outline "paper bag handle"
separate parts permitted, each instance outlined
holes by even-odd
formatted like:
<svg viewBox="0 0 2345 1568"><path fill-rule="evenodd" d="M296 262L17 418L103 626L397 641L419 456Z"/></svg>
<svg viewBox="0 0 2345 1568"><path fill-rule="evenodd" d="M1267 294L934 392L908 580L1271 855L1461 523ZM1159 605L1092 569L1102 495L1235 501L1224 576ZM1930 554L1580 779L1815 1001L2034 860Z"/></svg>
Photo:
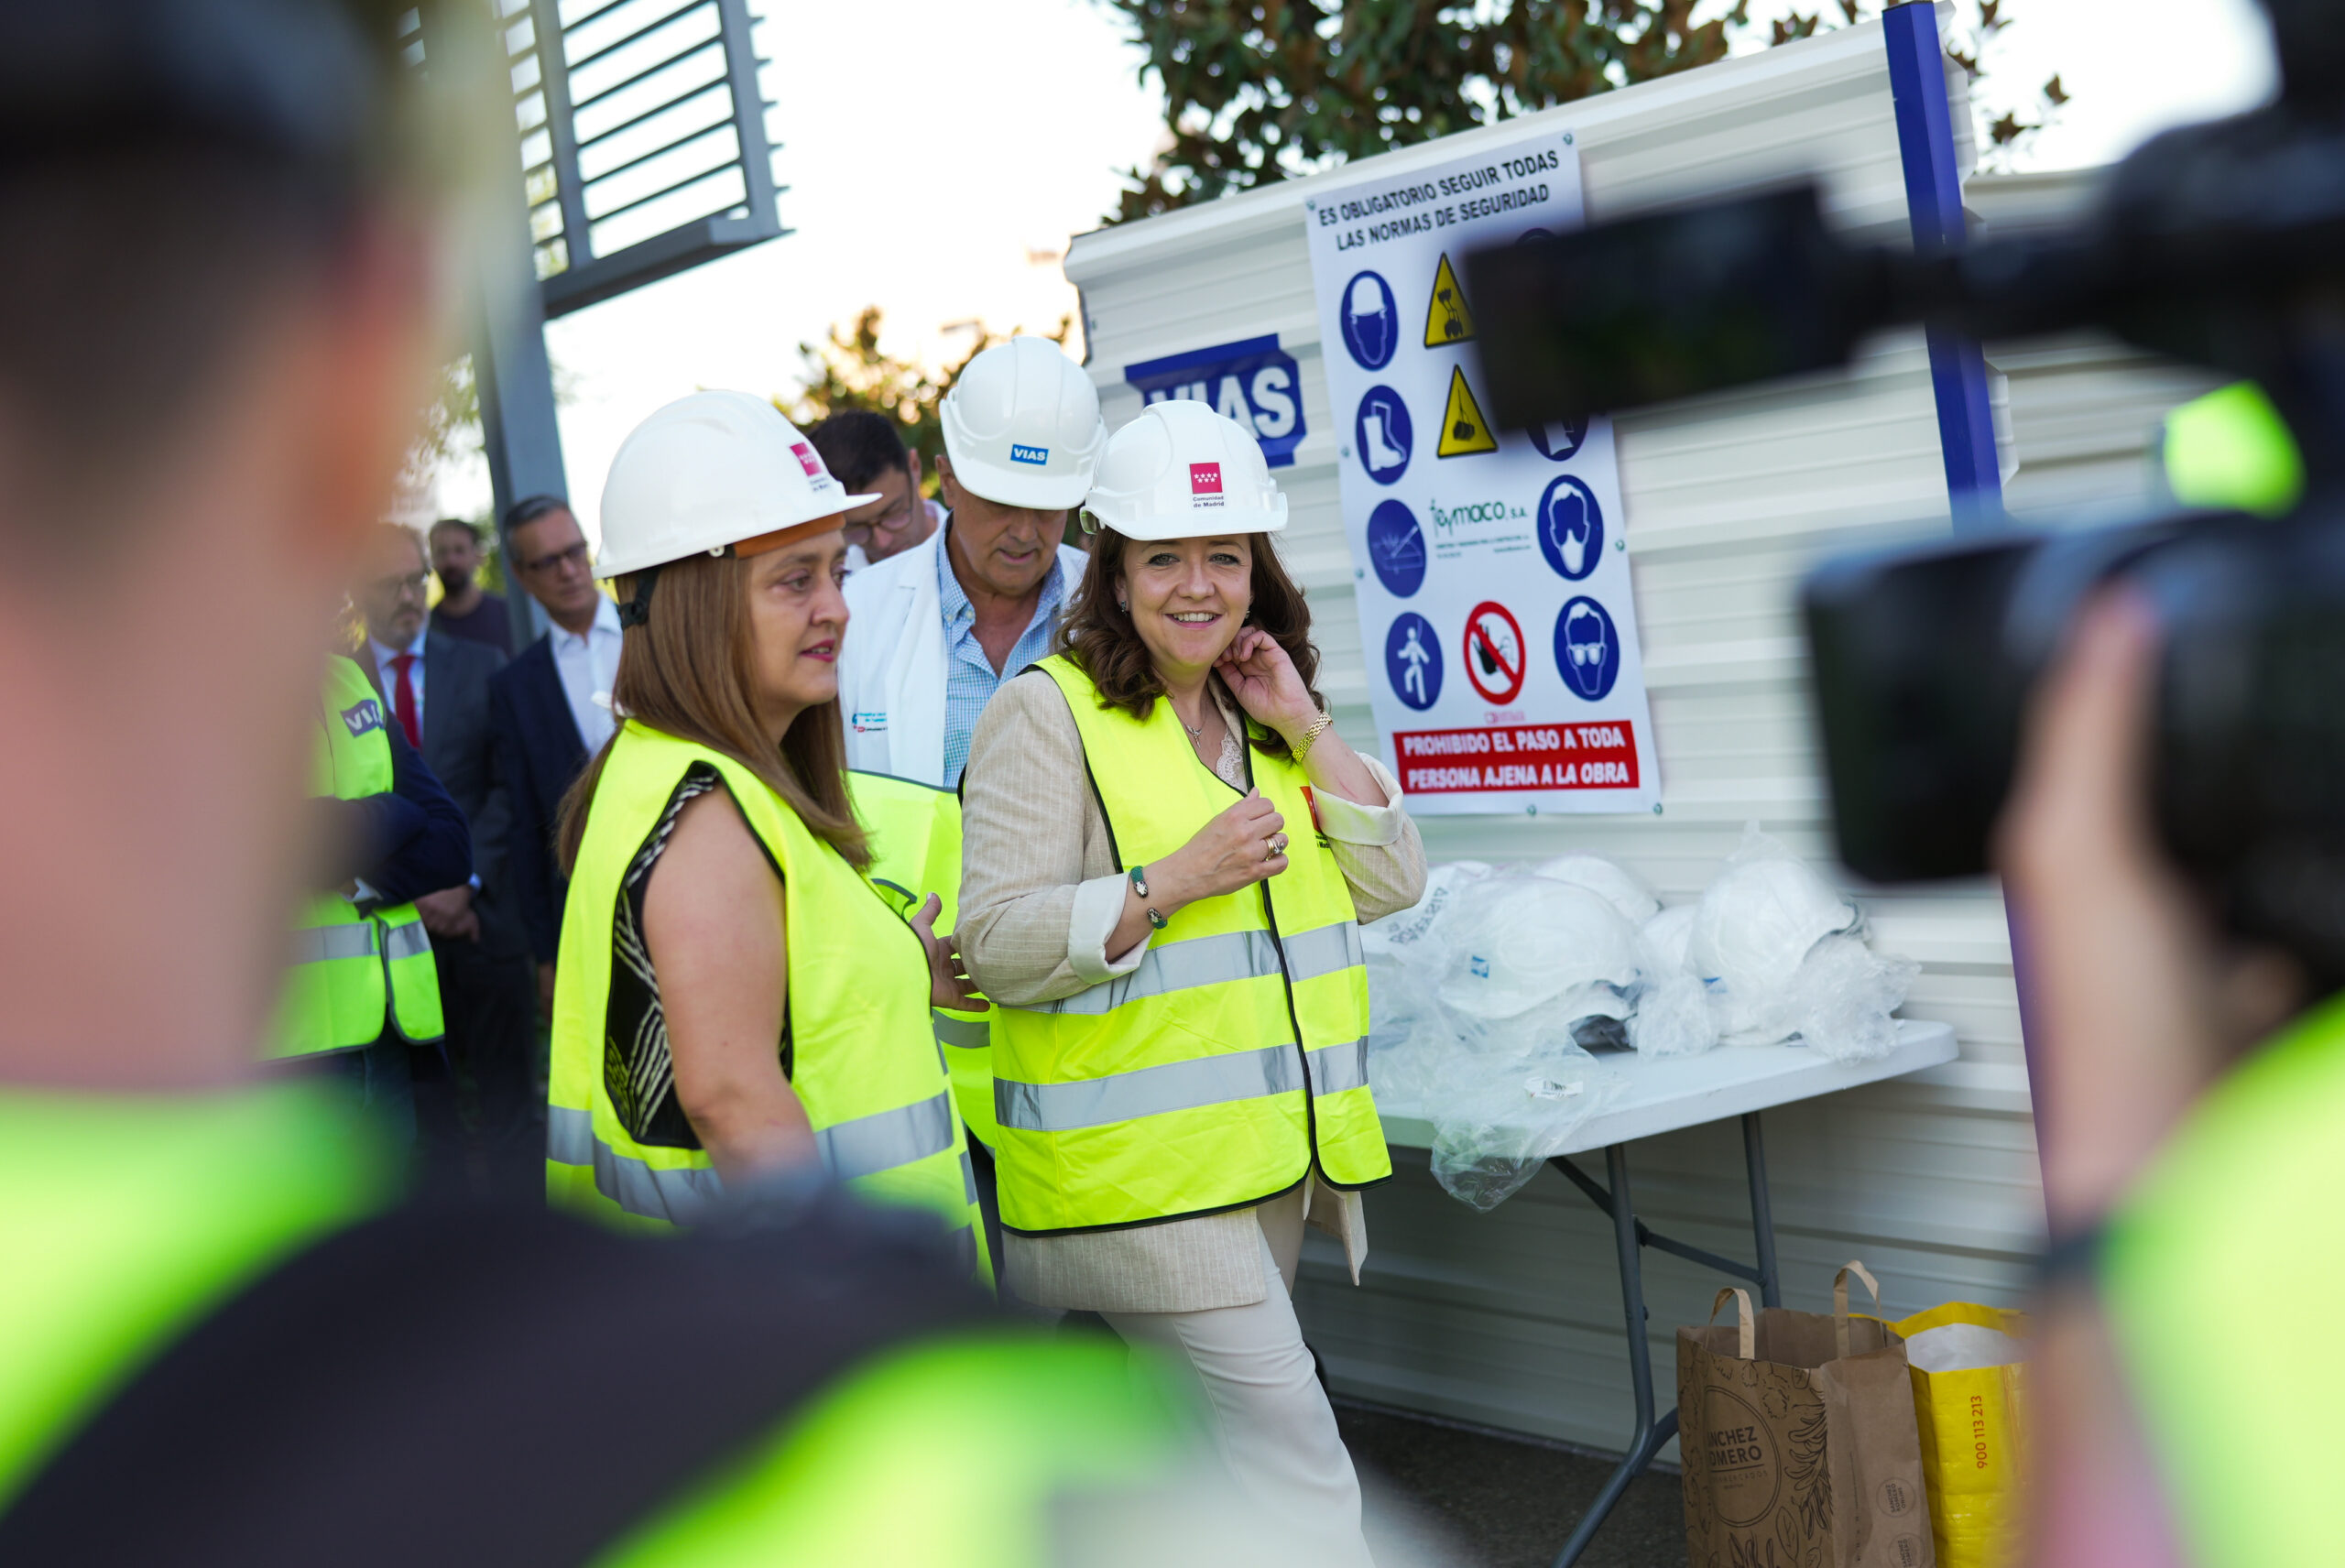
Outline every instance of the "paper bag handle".
<svg viewBox="0 0 2345 1568"><path fill-rule="evenodd" d="M1838 1357L1846 1358L1850 1355L1850 1340L1849 1324L1848 1279L1853 1272L1871 1292L1876 1313L1881 1308L1880 1290L1874 1278L1860 1261L1851 1260L1836 1273L1834 1288L1834 1323Z"/></svg>
<svg viewBox="0 0 2345 1568"><path fill-rule="evenodd" d="M1755 1325L1751 1300L1747 1291L1740 1288L1720 1288L1716 1294L1709 1320L1714 1323L1718 1310L1731 1297L1737 1302L1739 1318L1739 1357L1744 1360L1755 1359Z"/></svg>

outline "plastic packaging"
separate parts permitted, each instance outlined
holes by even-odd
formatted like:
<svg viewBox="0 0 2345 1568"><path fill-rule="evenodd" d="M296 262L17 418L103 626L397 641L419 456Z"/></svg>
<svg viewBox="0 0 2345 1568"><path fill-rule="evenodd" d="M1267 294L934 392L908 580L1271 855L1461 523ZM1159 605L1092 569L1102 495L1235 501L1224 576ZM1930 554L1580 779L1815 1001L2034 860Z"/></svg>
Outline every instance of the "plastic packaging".
<svg viewBox="0 0 2345 1568"><path fill-rule="evenodd" d="M1792 984L1794 1022L1802 1040L1834 1062L1849 1062L1887 1056L1897 1042L1896 1024L1891 1015L1903 1004L1920 966L1912 958L1877 953L1856 935L1834 934L1819 939L1802 964Z"/></svg>
<svg viewBox="0 0 2345 1568"><path fill-rule="evenodd" d="M1721 1040L1729 1045L1771 1043L1786 1039L1798 1028L1801 1011L1794 983L1809 951L1826 935L1848 930L1858 915L1812 868L1753 823L1746 828L1743 842L1699 900L1688 940L1687 961L1710 985Z"/></svg>
<svg viewBox="0 0 2345 1568"><path fill-rule="evenodd" d="M1638 932L1606 898L1581 887L1519 871L1500 871L1477 884L1445 927L1448 956L1438 992L1443 1006L1468 1019L1516 1018L1534 1008L1560 1026L1594 1014L1623 1018L1631 1010L1630 993L1641 974Z"/></svg>
<svg viewBox="0 0 2345 1568"><path fill-rule="evenodd" d="M1627 1023L1627 1039L1641 1055L1651 1057L1694 1055L1717 1046L1718 1039L1717 1021L1703 978L1691 968L1685 953L1697 905L1685 905L1661 910L1645 921L1640 933L1643 972L1636 1000L1636 1011Z"/></svg>
<svg viewBox="0 0 2345 1568"><path fill-rule="evenodd" d="M1522 1189L1550 1157L1564 1152L1578 1127L1611 1103L1622 1082L1587 1052L1571 1043L1568 1034L1551 1028L1526 1056L1483 1054L1461 1057L1444 1078L1431 1161L1435 1181L1455 1198L1486 1213Z"/></svg>
<svg viewBox="0 0 2345 1568"><path fill-rule="evenodd" d="M1543 862L1532 868L1532 876L1574 885L1601 895L1632 925L1642 926L1660 911L1659 900L1632 874L1609 860L1589 853L1575 852Z"/></svg>

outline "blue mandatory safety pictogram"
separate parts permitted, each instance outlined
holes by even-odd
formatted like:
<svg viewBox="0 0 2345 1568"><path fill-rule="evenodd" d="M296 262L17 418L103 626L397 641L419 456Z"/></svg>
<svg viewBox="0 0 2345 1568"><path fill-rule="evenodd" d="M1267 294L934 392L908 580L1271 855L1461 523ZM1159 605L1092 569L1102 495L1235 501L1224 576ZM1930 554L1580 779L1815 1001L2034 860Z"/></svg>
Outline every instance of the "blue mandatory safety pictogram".
<svg viewBox="0 0 2345 1568"><path fill-rule="evenodd" d="M1391 361L1402 336L1394 297L1387 282L1375 271L1361 271L1346 286L1340 311L1340 329L1347 349L1358 365L1369 371L1381 370Z"/></svg>
<svg viewBox="0 0 2345 1568"><path fill-rule="evenodd" d="M1563 462L1574 457L1585 443L1590 423L1588 416L1579 415L1531 426L1528 433L1533 447L1551 461Z"/></svg>
<svg viewBox="0 0 2345 1568"><path fill-rule="evenodd" d="M1400 395L1388 386L1380 385L1372 387L1360 401L1356 418L1355 451L1369 477L1380 485L1393 485L1406 472L1412 445L1412 431L1408 411Z"/></svg>
<svg viewBox="0 0 2345 1568"><path fill-rule="evenodd" d="M1440 695L1443 670L1439 640L1430 622L1415 613L1404 613L1393 622L1387 637L1385 654L1389 680L1397 697L1412 710L1422 711L1431 707Z"/></svg>
<svg viewBox="0 0 2345 1568"><path fill-rule="evenodd" d="M1551 568L1566 580L1577 582L1587 577L1599 563L1604 541L1604 525L1598 501L1588 486L1575 477L1562 474L1552 481L1542 495L1538 507L1537 539L1543 555Z"/></svg>
<svg viewBox="0 0 2345 1568"><path fill-rule="evenodd" d="M1576 695L1591 702L1599 701L1609 693L1619 677L1621 660L1620 639L1609 614L1595 599L1583 596L1567 601L1558 616L1554 635L1554 655L1564 681Z"/></svg>
<svg viewBox="0 0 2345 1568"><path fill-rule="evenodd" d="M1423 536L1413 513L1399 499L1387 499L1374 509L1367 526L1367 549L1371 566L1383 587L1395 597L1409 598L1422 586L1425 574L1426 552Z"/></svg>

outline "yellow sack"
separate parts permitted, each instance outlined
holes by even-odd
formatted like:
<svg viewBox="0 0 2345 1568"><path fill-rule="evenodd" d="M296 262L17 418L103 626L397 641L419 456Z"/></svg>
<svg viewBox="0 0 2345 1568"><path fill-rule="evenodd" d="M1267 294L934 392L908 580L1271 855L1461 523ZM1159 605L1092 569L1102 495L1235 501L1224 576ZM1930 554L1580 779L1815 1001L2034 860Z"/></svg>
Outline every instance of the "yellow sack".
<svg viewBox="0 0 2345 1568"><path fill-rule="evenodd" d="M2030 1326L2023 1313L1973 1303L1952 1301L1892 1325L1906 1343L1937 1568L2001 1568L2015 1560L2025 1472L2026 1368L2020 1359ZM1925 1370L1928 1362L1959 1369ZM1991 1336L2009 1336L2008 1348ZM1956 1333L1934 1335L1928 1331L1947 1329ZM1982 1364L2004 1356L2007 1364Z"/></svg>

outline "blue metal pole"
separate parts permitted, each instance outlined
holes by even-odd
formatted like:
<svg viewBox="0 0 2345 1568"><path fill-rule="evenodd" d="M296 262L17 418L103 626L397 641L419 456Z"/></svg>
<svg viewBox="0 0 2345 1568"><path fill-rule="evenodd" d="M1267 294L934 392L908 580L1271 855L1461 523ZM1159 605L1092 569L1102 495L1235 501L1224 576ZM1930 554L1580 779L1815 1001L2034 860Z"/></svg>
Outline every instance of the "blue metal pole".
<svg viewBox="0 0 2345 1568"><path fill-rule="evenodd" d="M1888 8L1883 16L1896 123L1915 247L1921 252L1957 249L1966 239L1966 221L1945 73L1945 58L1935 7L1928 0L1913 0ZM1985 363L1978 343L1952 332L1931 327L1926 339L1955 531L1996 527L2002 521L2000 472Z"/></svg>

